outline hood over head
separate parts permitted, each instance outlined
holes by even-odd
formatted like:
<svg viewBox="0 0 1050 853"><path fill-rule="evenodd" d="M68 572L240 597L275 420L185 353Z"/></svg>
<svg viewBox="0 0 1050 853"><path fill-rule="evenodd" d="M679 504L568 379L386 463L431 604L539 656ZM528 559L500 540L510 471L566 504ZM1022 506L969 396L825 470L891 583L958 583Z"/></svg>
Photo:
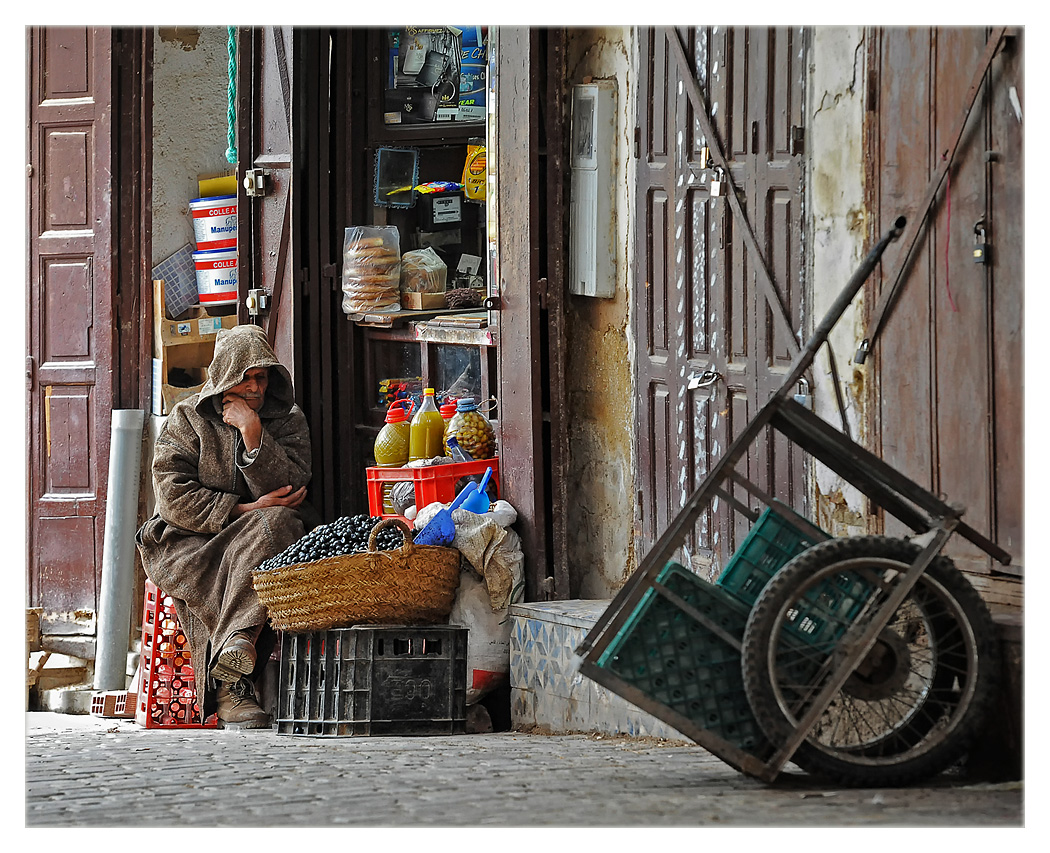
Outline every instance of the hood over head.
<svg viewBox="0 0 1050 853"><path fill-rule="evenodd" d="M294 390L289 372L278 360L261 327L249 324L219 330L216 338L213 358L208 368L208 378L198 395L195 408L203 416L222 415L222 394L243 381L245 372L251 368L264 367L269 369L269 381L263 406L259 413L261 418L277 417L288 413L294 404Z"/></svg>

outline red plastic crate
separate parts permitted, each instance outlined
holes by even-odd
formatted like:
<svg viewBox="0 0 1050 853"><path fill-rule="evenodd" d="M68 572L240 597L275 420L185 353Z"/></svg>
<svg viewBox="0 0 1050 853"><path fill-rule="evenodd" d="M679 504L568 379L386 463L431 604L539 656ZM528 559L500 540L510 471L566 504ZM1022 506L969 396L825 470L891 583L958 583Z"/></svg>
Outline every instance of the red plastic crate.
<svg viewBox="0 0 1050 853"><path fill-rule="evenodd" d="M383 518L402 517L393 511L388 492L399 482L414 481L417 511L434 502L449 503L454 499L456 492L455 486L462 477L483 475L489 466L494 470L490 481L496 484L496 491L499 496L499 456L488 459L476 460L469 462L441 464L415 468L407 467L367 467L366 472L370 515Z"/></svg>
<svg viewBox="0 0 1050 853"><path fill-rule="evenodd" d="M141 654L142 680L137 697L135 717L137 723L147 728L217 728L217 718L213 714L205 723L200 721L201 714L195 687L195 677L188 643L177 616L171 599L147 579L145 586Z"/></svg>

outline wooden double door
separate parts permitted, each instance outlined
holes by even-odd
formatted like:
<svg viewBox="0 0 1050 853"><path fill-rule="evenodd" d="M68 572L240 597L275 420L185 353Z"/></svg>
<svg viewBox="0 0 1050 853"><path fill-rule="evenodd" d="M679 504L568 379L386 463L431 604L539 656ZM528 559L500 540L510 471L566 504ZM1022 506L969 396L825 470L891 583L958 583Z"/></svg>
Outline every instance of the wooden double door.
<svg viewBox="0 0 1050 853"><path fill-rule="evenodd" d="M637 343L638 481L637 532L641 554L648 550L738 432L780 384L799 345L803 316L803 104L806 30L796 28L705 28L640 29L640 114L636 141L638 165L638 268L634 328ZM717 500L701 515L681 557L704 576L714 577L747 531L748 521ZM767 443L756 443L740 469L753 483L799 509L804 509L803 468L799 452L778 435Z"/></svg>

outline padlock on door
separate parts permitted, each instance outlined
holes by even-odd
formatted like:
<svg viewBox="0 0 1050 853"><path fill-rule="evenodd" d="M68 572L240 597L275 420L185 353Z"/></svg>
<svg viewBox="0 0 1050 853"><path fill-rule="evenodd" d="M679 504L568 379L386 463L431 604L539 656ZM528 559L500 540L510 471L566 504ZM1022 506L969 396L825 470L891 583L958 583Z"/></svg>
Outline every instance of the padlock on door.
<svg viewBox="0 0 1050 853"><path fill-rule="evenodd" d="M975 242L973 252L973 259L976 264L986 264L988 261L988 255L990 247L987 241L985 225L983 219L977 222L974 227L974 238Z"/></svg>
<svg viewBox="0 0 1050 853"><path fill-rule="evenodd" d="M795 402L810 410L812 409L812 397L809 392L809 384L807 379L800 377L798 381L798 392L794 396Z"/></svg>
<svg viewBox="0 0 1050 853"><path fill-rule="evenodd" d="M724 175L723 171L720 167L716 167L714 176L709 186L711 198L721 197L724 193Z"/></svg>

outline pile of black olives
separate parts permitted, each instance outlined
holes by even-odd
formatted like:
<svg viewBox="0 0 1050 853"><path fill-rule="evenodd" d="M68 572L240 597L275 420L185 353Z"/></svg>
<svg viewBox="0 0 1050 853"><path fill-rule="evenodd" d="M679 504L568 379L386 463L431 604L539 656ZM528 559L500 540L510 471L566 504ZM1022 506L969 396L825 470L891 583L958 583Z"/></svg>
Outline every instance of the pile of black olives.
<svg viewBox="0 0 1050 853"><path fill-rule="evenodd" d="M318 526L283 551L260 564L257 571L267 571L279 568L367 550L369 538L373 529L383 518L365 515L344 516L332 523ZM375 545L376 549L385 551L399 549L404 543L403 531L392 523L378 532Z"/></svg>

